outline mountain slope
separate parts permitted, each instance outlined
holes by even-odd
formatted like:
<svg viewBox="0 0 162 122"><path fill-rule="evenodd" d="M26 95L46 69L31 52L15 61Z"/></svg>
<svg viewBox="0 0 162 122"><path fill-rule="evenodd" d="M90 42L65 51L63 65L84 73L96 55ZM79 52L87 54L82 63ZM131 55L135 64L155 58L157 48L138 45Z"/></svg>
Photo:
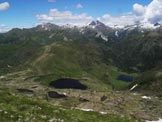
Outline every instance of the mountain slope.
<svg viewBox="0 0 162 122"><path fill-rule="evenodd" d="M149 29L145 28L145 30L141 25L127 26L124 28L115 28L109 27L98 21L94 21L85 27L65 27L54 25L49 23L45 24L29 29L14 29L6 33L0 35L0 51L1 57L0 64L1 68L0 70L1 74L15 71L24 70L30 67L36 75L43 75L45 76L51 74L55 75L51 78L68 77L75 77L80 78L85 77L89 77L98 81L102 81L107 84L112 85L112 81L116 80L117 75L113 75L116 77L111 77L113 70L112 65L117 66L119 71L115 70L116 74L120 74L122 70L129 73L135 72L136 73L146 72L150 70L156 66L162 59L162 55L161 53L162 49L161 42L162 38L160 30L161 26L157 24L156 28Z"/></svg>
<svg viewBox="0 0 162 122"><path fill-rule="evenodd" d="M125 122L135 122L135 119L131 118L123 117L119 117L121 116L111 114L107 115L104 115L98 112L95 112L91 111L87 112L82 110L66 108L65 107L57 106L52 105L47 102L38 100L32 98L28 98L24 96L18 94L14 94L12 91L5 89L0 88L0 94L1 98L0 103L0 115L1 121L6 122L26 121L26 122L30 121L35 122L39 121L40 122L46 122L44 121L53 122L70 122L68 121L77 122L83 121L86 122L87 120L90 122L99 122L97 121L104 122L118 122L116 121Z"/></svg>
<svg viewBox="0 0 162 122"><path fill-rule="evenodd" d="M162 38L160 30L154 29L148 29L144 30L139 27L111 28L99 22L93 22L90 26L82 27L73 27L59 26L48 23L29 29L14 29L4 34L0 34L0 75L0 95L2 99L0 101L0 117L5 121L15 121L19 118L33 120L35 118L39 121L47 121L51 120L53 116L60 121L64 120L65 122L70 120L75 122L82 121L109 121L113 122L121 121L125 122L134 121L134 119L127 119L127 117L132 117L140 121L151 120L161 117L161 109L162 102L160 97L157 93L161 94L162 78L161 71L162 53ZM59 89L49 85L62 78L67 79L75 79L88 88L87 90L63 89ZM131 82L124 82L124 80L118 79L119 76L130 77L135 80ZM62 95L66 98L61 99L53 98L49 95L49 92L55 95ZM139 94L132 93L126 89L130 88L137 84L137 86L134 90ZM85 112L75 109L90 110L92 109L99 112ZM151 94L152 97L143 97L143 93ZM122 119L117 115L123 115ZM107 115L101 115L106 112L107 112ZM43 117L39 115L45 115L46 118ZM40 107L44 109L38 110ZM27 117L31 115L31 119Z"/></svg>

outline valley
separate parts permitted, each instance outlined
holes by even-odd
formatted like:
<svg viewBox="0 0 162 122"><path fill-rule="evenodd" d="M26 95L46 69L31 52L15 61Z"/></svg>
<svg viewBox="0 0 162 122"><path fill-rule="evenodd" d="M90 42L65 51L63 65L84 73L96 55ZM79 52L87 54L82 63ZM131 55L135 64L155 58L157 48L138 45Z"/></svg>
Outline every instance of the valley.
<svg viewBox="0 0 162 122"><path fill-rule="evenodd" d="M52 122L87 122L143 122L157 120L162 117L162 95L162 82L161 80L162 76L161 69L162 53L161 55L162 46L161 25L154 29L144 29L138 26L136 26L130 29L126 27L122 29L109 27L98 21L90 23L87 27L68 27L60 26L48 23L43 25L39 25L35 27L27 29L13 29L9 32L0 34L0 93L1 97L0 104L0 117L3 121L20 122L36 121L45 122L43 121Z"/></svg>

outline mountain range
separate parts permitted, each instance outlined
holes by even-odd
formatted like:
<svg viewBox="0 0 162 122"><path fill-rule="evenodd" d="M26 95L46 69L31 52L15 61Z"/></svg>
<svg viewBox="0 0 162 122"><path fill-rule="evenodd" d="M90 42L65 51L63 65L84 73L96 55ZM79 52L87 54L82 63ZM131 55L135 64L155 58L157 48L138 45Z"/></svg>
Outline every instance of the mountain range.
<svg viewBox="0 0 162 122"><path fill-rule="evenodd" d="M103 23L99 21L93 21L85 27L60 26L48 23L39 25L35 27L27 29L20 29L16 28L9 31L10 32L0 34L0 47L1 59L0 64L1 68L0 72L4 73L9 71L13 68L10 68L16 66L24 65L24 63L32 59L41 52L42 48L44 48L48 45L55 43L65 43L75 45L84 48L88 45L90 45L89 51L87 48L87 54L92 47L92 53L99 50L99 54L102 61L98 61L106 64L110 64L119 68L120 70L128 72L143 72L148 71L158 66L162 60L162 56L161 52L162 48L162 41L161 43L162 38L161 34L162 30L162 25L157 23L151 26L149 26L142 24L138 24L129 26L121 27L116 26L112 27L107 26ZM89 58L91 56L86 56Z"/></svg>
<svg viewBox="0 0 162 122"><path fill-rule="evenodd" d="M121 27L117 25L112 27L106 25L99 21L93 21L86 26L80 27L67 25L61 26L49 23L40 24L32 28L22 28L24 29L15 28L5 33L0 33L0 83L3 88L10 88L10 90L17 89L20 91L30 92L30 96L34 91L36 98L47 101L49 100L44 92L55 93L53 96L57 95L62 90L54 89L58 92L49 92L48 90L53 90L49 84L58 79L76 79L85 85L86 85L88 90L86 92L80 91L75 91L72 94L71 90L62 91L68 93L70 97L68 100L67 96L61 94L60 96L64 96L66 99L62 101L57 101L56 105L60 104L67 107L93 107L97 110L103 110L104 106L109 107L105 109L107 110L114 106L114 110L109 113L122 114L127 115L141 120L152 119L160 117L161 112L156 105L160 105L161 101L152 100L153 104L148 104L155 110L153 111L145 109L145 115L140 117L141 108L147 102L137 96L133 96L136 92L141 94L153 96L161 100L162 86L162 25L157 23L153 25L144 24L128 25L130 26ZM96 94L93 102L89 100L90 94ZM108 98L103 93L111 95L111 100L103 101ZM128 101L134 99L132 104ZM85 101L89 103L79 103ZM126 81L122 81L121 79L126 79ZM134 108L130 109L132 105ZM117 103L115 102L117 98Z"/></svg>

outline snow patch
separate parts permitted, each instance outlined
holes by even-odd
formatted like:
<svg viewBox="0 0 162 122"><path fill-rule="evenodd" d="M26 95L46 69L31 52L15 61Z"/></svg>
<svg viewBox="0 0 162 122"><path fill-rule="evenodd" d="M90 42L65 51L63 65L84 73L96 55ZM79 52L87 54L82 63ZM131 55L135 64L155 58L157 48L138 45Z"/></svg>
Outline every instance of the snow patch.
<svg viewBox="0 0 162 122"><path fill-rule="evenodd" d="M106 36L102 35L101 34L101 38L107 42L108 40L108 38Z"/></svg>
<svg viewBox="0 0 162 122"><path fill-rule="evenodd" d="M99 31L96 35L96 37L101 37L103 40L107 42L108 40L108 38L100 32Z"/></svg>
<svg viewBox="0 0 162 122"><path fill-rule="evenodd" d="M106 112L101 112L103 111L99 112L99 113L104 115L108 113Z"/></svg>
<svg viewBox="0 0 162 122"><path fill-rule="evenodd" d="M97 27L95 26L89 26L94 29Z"/></svg>
<svg viewBox="0 0 162 122"><path fill-rule="evenodd" d="M103 34L100 32L99 31L96 35L96 37L98 37Z"/></svg>
<svg viewBox="0 0 162 122"><path fill-rule="evenodd" d="M162 119L160 119L156 121L145 121L148 122L162 122Z"/></svg>
<svg viewBox="0 0 162 122"><path fill-rule="evenodd" d="M140 94L136 93L133 93L134 96L135 94L135 96Z"/></svg>
<svg viewBox="0 0 162 122"><path fill-rule="evenodd" d="M84 34L85 32L84 33L84 28L81 28L80 31L80 33Z"/></svg>
<svg viewBox="0 0 162 122"><path fill-rule="evenodd" d="M139 84L135 84L130 90L131 91L135 89L138 85Z"/></svg>
<svg viewBox="0 0 162 122"><path fill-rule="evenodd" d="M94 112L97 112L103 115L108 114L107 112L103 112L103 111L94 111L93 109L87 109L87 108L74 108L74 109L82 110L82 111L90 112L90 111L93 112L94 111ZM73 107L72 107L73 108Z"/></svg>
<svg viewBox="0 0 162 122"><path fill-rule="evenodd" d="M75 26L71 24L65 24L67 25L64 25L61 27L66 29L67 28L74 28Z"/></svg>
<svg viewBox="0 0 162 122"><path fill-rule="evenodd" d="M5 78L5 76L0 76L0 80L1 79Z"/></svg>
<svg viewBox="0 0 162 122"><path fill-rule="evenodd" d="M85 111L95 111L93 109L89 109L83 108L79 108L80 110Z"/></svg>
<svg viewBox="0 0 162 122"><path fill-rule="evenodd" d="M141 33L144 33L143 29L142 31L141 29Z"/></svg>
<svg viewBox="0 0 162 122"><path fill-rule="evenodd" d="M51 39L54 35L55 34L52 34L48 37Z"/></svg>
<svg viewBox="0 0 162 122"><path fill-rule="evenodd" d="M45 23L44 23L40 26L46 31L50 30L49 29Z"/></svg>
<svg viewBox="0 0 162 122"><path fill-rule="evenodd" d="M147 96L142 96L143 99L151 99L151 97Z"/></svg>
<svg viewBox="0 0 162 122"><path fill-rule="evenodd" d="M111 28L116 29L121 29L125 27L122 25L112 25L114 26L109 25Z"/></svg>
<svg viewBox="0 0 162 122"><path fill-rule="evenodd" d="M59 118L57 118L59 119L53 118L48 121L50 122L64 122L64 120Z"/></svg>
<svg viewBox="0 0 162 122"><path fill-rule="evenodd" d="M63 95L67 95L68 94L64 92Z"/></svg>
<svg viewBox="0 0 162 122"><path fill-rule="evenodd" d="M119 37L118 32L117 30L115 33L116 38L117 37Z"/></svg>
<svg viewBox="0 0 162 122"><path fill-rule="evenodd" d="M68 39L65 35L64 37L64 41L68 41Z"/></svg>
<svg viewBox="0 0 162 122"><path fill-rule="evenodd" d="M154 26L154 24L149 23L145 23L141 25L142 28L147 29L155 29L161 26Z"/></svg>
<svg viewBox="0 0 162 122"><path fill-rule="evenodd" d="M11 65L7 65L8 69L9 68L13 67Z"/></svg>

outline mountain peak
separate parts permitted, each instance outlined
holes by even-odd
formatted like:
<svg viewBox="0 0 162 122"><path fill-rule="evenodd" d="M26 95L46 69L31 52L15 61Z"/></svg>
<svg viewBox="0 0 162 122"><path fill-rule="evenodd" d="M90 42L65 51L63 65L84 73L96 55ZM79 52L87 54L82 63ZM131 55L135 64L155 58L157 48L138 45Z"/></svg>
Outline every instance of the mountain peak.
<svg viewBox="0 0 162 122"><path fill-rule="evenodd" d="M96 21L93 21L88 24L90 26L95 26L96 25Z"/></svg>
<svg viewBox="0 0 162 122"><path fill-rule="evenodd" d="M88 25L91 26L106 26L106 25L98 20L94 21L93 21Z"/></svg>
<svg viewBox="0 0 162 122"><path fill-rule="evenodd" d="M161 26L161 24L157 23L155 23L154 26Z"/></svg>
<svg viewBox="0 0 162 122"><path fill-rule="evenodd" d="M99 30L108 28L106 25L98 20L94 21L92 21L88 26L91 28Z"/></svg>
<svg viewBox="0 0 162 122"><path fill-rule="evenodd" d="M39 25L36 27L38 30L44 30L42 31L46 30L44 31L49 31L53 30L57 28L59 28L59 26L51 23L43 23Z"/></svg>

